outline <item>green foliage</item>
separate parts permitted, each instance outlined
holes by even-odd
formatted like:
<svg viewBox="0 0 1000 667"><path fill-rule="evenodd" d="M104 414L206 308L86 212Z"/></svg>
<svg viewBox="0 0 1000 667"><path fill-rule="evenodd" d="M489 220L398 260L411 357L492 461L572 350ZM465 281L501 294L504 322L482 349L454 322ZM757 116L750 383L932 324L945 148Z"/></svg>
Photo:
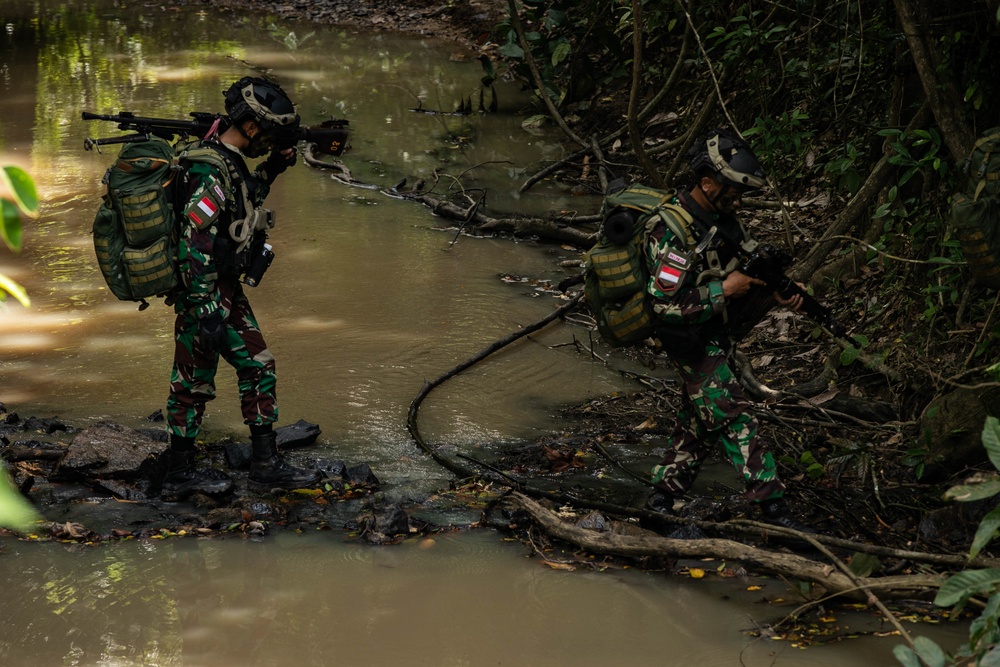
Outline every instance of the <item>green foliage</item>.
<svg viewBox="0 0 1000 667"><path fill-rule="evenodd" d="M27 532L33 523L41 518L34 508L14 487L2 463L0 463L0 526L22 532Z"/></svg>
<svg viewBox="0 0 1000 667"><path fill-rule="evenodd" d="M955 656L950 657L933 641L922 637L916 638L913 648L901 646L894 647L894 654L898 661L906 667L941 667L968 663L970 658L978 666L1000 667L1000 568L963 571L951 576L940 587L934 601L934 605L953 608L953 615L958 614L971 597L990 595L981 615L970 624L970 640L959 649ZM968 502L1000 495L1000 479L993 476L980 478L967 484L953 487L946 492L945 499ZM996 508L982 519L970 549L969 558L975 558L984 547L1000 535L1000 508ZM1000 472L1000 420L991 416L986 419L982 433L982 442L994 467Z"/></svg>
<svg viewBox="0 0 1000 667"><path fill-rule="evenodd" d="M0 204L2 208L2 219L0 219L0 237L8 248L15 252L20 252L22 245L22 235L21 214L36 218L39 203L36 189L33 180L23 169L13 166L5 166L0 171ZM23 287L0 272L0 301L9 294L26 307L30 306L30 300Z"/></svg>
<svg viewBox="0 0 1000 667"><path fill-rule="evenodd" d="M755 150L763 162L766 171L780 181L792 183L806 174L804 150L810 143L815 133L807 124L809 115L796 107L773 118L757 117L753 125L742 133L746 137L756 137L753 141Z"/></svg>

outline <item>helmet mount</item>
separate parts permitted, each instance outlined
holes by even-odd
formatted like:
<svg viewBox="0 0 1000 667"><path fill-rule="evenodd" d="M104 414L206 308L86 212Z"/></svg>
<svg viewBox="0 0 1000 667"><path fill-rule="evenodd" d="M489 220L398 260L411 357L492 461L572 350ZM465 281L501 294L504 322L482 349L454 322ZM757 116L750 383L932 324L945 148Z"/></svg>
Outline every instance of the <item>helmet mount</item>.
<svg viewBox="0 0 1000 667"><path fill-rule="evenodd" d="M741 194L751 190L763 188L767 183L765 175L758 159L748 144L737 133L724 129L715 129L710 132L701 143L693 147L688 153L690 167L698 175L712 175L719 183L736 187Z"/></svg>

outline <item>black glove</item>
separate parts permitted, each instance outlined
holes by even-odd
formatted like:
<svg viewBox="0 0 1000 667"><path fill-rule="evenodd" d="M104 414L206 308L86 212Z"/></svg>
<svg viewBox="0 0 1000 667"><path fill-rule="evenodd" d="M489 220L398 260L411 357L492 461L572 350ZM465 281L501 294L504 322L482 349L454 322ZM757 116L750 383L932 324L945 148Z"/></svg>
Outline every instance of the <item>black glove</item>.
<svg viewBox="0 0 1000 667"><path fill-rule="evenodd" d="M296 163L297 159L297 153L293 153L290 159L286 158L278 149L271 151L268 157L264 162L262 166L265 180L270 184L281 174Z"/></svg>
<svg viewBox="0 0 1000 667"><path fill-rule="evenodd" d="M220 311L216 311L211 314L199 320L198 335L199 342L202 349L209 352L217 352L221 349L226 339L226 325L223 317Z"/></svg>

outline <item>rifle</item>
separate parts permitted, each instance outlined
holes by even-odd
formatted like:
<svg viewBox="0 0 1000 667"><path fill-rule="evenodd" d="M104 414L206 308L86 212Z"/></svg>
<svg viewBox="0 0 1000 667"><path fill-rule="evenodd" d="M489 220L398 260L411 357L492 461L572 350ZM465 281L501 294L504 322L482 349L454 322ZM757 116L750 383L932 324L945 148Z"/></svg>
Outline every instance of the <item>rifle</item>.
<svg viewBox="0 0 1000 667"><path fill-rule="evenodd" d="M861 347L860 343L848 334L844 326L834 316L831 310L805 291L795 282L785 275L784 271L794 261L791 256L773 245L763 245L749 253L734 243L729 246L739 248L737 255L740 260L740 266L736 269L749 276L763 281L769 293L776 292L786 299L796 295L802 297L801 309L809 318L827 329L836 336L845 339L856 347ZM750 322L746 332L756 323Z"/></svg>
<svg viewBox="0 0 1000 667"><path fill-rule="evenodd" d="M217 123L230 123L229 118L223 115L204 112L191 112L192 120L175 120L135 116L132 112L122 111L115 115L97 114L83 111L82 120L99 120L118 123L118 129L135 133L130 135L95 139L87 137L84 141L84 149L89 150L104 145L146 141L155 136L171 141L174 136L185 137L190 136L205 137ZM325 120L318 125L297 128L288 145L275 147L280 149L290 147L300 140L315 143L319 152L333 156L341 156L348 147L348 119Z"/></svg>

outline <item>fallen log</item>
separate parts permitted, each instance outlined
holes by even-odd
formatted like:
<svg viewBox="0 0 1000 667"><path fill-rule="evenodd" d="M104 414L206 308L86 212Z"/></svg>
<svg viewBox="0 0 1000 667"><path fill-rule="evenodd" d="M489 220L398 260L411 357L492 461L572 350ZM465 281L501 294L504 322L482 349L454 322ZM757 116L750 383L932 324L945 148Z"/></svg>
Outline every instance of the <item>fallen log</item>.
<svg viewBox="0 0 1000 667"><path fill-rule="evenodd" d="M551 536L594 553L631 557L691 558L714 558L751 564L760 571L810 583L818 588L817 595L834 595L869 601L869 591L876 591L888 597L899 598L913 598L929 595L938 589L945 579L945 575L901 575L877 578L869 577L858 578L858 582L838 571L835 567L795 554L773 551L722 538L676 539L653 535L621 535L582 528L566 522L525 495L515 492L510 495L508 502L527 513L536 524Z"/></svg>

